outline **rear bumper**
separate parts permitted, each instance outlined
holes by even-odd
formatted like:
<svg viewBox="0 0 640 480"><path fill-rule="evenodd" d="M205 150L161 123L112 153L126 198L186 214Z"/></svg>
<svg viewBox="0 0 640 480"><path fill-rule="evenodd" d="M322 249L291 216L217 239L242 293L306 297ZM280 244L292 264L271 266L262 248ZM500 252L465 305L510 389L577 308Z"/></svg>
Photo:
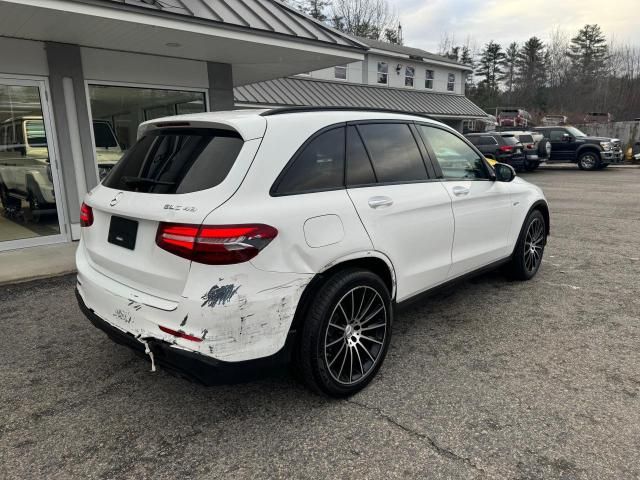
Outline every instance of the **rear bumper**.
<svg viewBox="0 0 640 480"><path fill-rule="evenodd" d="M258 376L278 366L282 366L290 361L294 342L295 332L291 331L288 336L284 346L281 350L270 356L254 360L235 362L227 362L219 360L197 353L178 348L165 341L151 337L144 339L153 354L156 365L177 375L205 385L211 385L237 382ZM149 358L145 353L145 345L132 334L116 327L103 319L87 306L77 288L75 292L79 307L82 312L93 325L107 334L112 341L130 348L142 357Z"/></svg>

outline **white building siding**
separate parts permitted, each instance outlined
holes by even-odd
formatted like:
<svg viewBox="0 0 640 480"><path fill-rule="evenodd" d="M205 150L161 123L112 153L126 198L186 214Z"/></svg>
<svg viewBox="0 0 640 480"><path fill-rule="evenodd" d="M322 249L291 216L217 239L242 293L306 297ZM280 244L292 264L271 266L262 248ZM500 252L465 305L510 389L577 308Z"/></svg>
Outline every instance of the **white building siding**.
<svg viewBox="0 0 640 480"><path fill-rule="evenodd" d="M347 65L347 79L342 81L354 83L367 83L371 85L384 85L378 83L378 62L386 62L388 66L388 86L398 88L464 94L464 70L454 66L450 68L445 66L413 61L409 59L373 54L368 54L366 62L367 76L363 76L363 62L355 62ZM309 77L324 80L337 80L334 67L310 72ZM405 87L405 75L407 66L414 67L414 81L413 87ZM425 82L427 69L434 71L433 90L427 89ZM448 77L450 73L455 75L455 84L454 91L447 90ZM396 72L397 65L401 65L400 72ZM364 82L366 77L368 81Z"/></svg>
<svg viewBox="0 0 640 480"><path fill-rule="evenodd" d="M0 56L1 62L0 69L0 73L5 74L30 75L47 76L49 73L45 46L43 42L18 39L4 37L0 37Z"/></svg>

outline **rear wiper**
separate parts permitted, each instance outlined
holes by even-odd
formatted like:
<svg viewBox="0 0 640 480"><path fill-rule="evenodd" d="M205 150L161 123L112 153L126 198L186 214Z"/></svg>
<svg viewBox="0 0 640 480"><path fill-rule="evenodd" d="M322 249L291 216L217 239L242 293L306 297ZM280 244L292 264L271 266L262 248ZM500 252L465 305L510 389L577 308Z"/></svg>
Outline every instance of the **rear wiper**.
<svg viewBox="0 0 640 480"><path fill-rule="evenodd" d="M163 185L168 186L175 185L175 182L170 182L152 179L151 178L137 177L125 176L121 180L127 185Z"/></svg>

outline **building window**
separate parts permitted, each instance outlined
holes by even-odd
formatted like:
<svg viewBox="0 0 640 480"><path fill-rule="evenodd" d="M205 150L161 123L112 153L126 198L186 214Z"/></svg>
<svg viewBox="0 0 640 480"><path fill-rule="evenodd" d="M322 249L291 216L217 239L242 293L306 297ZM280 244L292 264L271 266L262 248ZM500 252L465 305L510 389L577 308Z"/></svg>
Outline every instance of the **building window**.
<svg viewBox="0 0 640 480"><path fill-rule="evenodd" d="M388 64L385 62L378 62L377 67L377 83L380 84L388 84Z"/></svg>
<svg viewBox="0 0 640 480"><path fill-rule="evenodd" d="M166 116L188 113L206 112L205 101L205 96L203 92L119 86L90 84L88 88L95 140L96 154L99 176L101 180L131 145L135 144L138 125L144 121Z"/></svg>
<svg viewBox="0 0 640 480"><path fill-rule="evenodd" d="M346 65L343 65L339 66L335 66L334 69L334 77L337 79L347 80L347 67Z"/></svg>
<svg viewBox="0 0 640 480"><path fill-rule="evenodd" d="M411 66L407 66L405 69L405 86L409 87L413 87L414 85L415 67Z"/></svg>
<svg viewBox="0 0 640 480"><path fill-rule="evenodd" d="M434 70L427 69L426 71L425 84L425 88L428 89L433 89L434 75Z"/></svg>
<svg viewBox="0 0 640 480"><path fill-rule="evenodd" d="M451 73L448 74L447 90L452 92L455 91L455 83L456 81L455 74Z"/></svg>

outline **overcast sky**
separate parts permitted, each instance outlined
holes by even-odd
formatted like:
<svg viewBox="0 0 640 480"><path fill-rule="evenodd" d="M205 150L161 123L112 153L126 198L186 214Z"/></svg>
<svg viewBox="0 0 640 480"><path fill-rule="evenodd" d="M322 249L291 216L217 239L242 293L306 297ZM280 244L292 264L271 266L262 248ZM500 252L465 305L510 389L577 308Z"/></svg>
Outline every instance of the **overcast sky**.
<svg viewBox="0 0 640 480"><path fill-rule="evenodd" d="M572 36L586 23L598 23L609 38L613 33L617 43L632 43L640 46L640 0L536 0L532 1L518 0L388 0L390 5L397 8L403 28L405 45L437 52L441 36L445 33L454 34L456 43L463 44L468 36L480 47L490 40L506 45L513 41L521 42L535 35L545 40L553 27L560 27Z"/></svg>

